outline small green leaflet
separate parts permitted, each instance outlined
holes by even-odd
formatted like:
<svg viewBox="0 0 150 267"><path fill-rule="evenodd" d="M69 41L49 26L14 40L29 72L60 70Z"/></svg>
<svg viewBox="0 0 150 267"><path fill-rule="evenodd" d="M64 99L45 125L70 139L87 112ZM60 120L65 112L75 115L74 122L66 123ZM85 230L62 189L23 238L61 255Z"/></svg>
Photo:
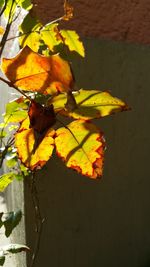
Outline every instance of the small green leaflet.
<svg viewBox="0 0 150 267"><path fill-rule="evenodd" d="M8 216L6 218L3 223L5 228L5 233L6 237L9 237L13 230L19 223L22 217L22 213L21 210L19 210L15 212L10 212Z"/></svg>
<svg viewBox="0 0 150 267"><path fill-rule="evenodd" d="M21 244L11 244L1 247L0 248L0 266L3 266L5 261L5 256L11 253L18 253L24 251L28 251L30 250L29 247L26 246Z"/></svg>
<svg viewBox="0 0 150 267"><path fill-rule="evenodd" d="M0 176L0 192L3 192L8 185L15 179L15 174L11 172L9 173L7 173Z"/></svg>
<svg viewBox="0 0 150 267"><path fill-rule="evenodd" d="M16 101L12 101L14 102L7 103L6 108L6 113L4 115L4 119L5 123L16 123L20 122L26 118L27 116L27 111L28 105L24 102L19 103Z"/></svg>

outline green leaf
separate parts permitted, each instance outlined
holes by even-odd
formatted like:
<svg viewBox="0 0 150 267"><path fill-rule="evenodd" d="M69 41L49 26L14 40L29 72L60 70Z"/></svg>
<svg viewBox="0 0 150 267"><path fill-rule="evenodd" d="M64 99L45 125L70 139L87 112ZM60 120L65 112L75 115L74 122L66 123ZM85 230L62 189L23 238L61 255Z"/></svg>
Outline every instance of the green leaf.
<svg viewBox="0 0 150 267"><path fill-rule="evenodd" d="M20 169L24 176L28 176L30 174L30 170L22 164L20 162ZM22 176L22 178L23 178L23 177Z"/></svg>
<svg viewBox="0 0 150 267"><path fill-rule="evenodd" d="M1 0L0 3L0 8L2 8L5 2L5 0Z"/></svg>
<svg viewBox="0 0 150 267"><path fill-rule="evenodd" d="M16 1L12 0L7 0L7 4L5 9L4 14L6 18L9 17L10 17L10 23L12 21L15 14L16 8L17 6Z"/></svg>
<svg viewBox="0 0 150 267"><path fill-rule="evenodd" d="M11 172L10 173L4 174L0 176L0 192L3 192L8 185L15 179L15 174Z"/></svg>
<svg viewBox="0 0 150 267"><path fill-rule="evenodd" d="M7 124L11 122L12 123L17 123L23 121L27 116L27 110L28 106L27 104L23 102L19 103L17 101L13 101L9 103L7 103L6 108L6 112L4 116L4 120Z"/></svg>
<svg viewBox="0 0 150 267"><path fill-rule="evenodd" d="M1 251L0 254L0 266L3 266L5 262L5 256L1 255Z"/></svg>
<svg viewBox="0 0 150 267"><path fill-rule="evenodd" d="M23 110L18 110L14 111L11 115L5 115L4 117L4 121L7 121L9 123L18 123L24 120L27 116L27 111Z"/></svg>
<svg viewBox="0 0 150 267"><path fill-rule="evenodd" d="M33 51L38 52L40 44L40 39L41 39L39 30L42 26L42 24L35 18L30 15L30 12L25 18L19 28L20 33L19 42L21 46L22 47L29 46Z"/></svg>
<svg viewBox="0 0 150 267"><path fill-rule="evenodd" d="M83 175L87 176L91 178L97 178L101 176L103 168L104 148L104 141L103 136L98 128L94 124L80 120L76 120L71 123L65 127L59 128L56 132L56 136L55 140L56 150L59 157L65 162L66 166L75 170Z"/></svg>
<svg viewBox="0 0 150 267"><path fill-rule="evenodd" d="M78 53L79 55L83 57L85 56L85 52L83 44L79 39L79 35L74 31L70 30L61 30L60 33L62 36L64 40L65 45L67 45L70 51L74 51Z"/></svg>
<svg viewBox="0 0 150 267"><path fill-rule="evenodd" d="M18 3L19 6L28 11L29 10L33 7L33 5L30 0L19 0Z"/></svg>
<svg viewBox="0 0 150 267"><path fill-rule="evenodd" d="M12 158L6 161L6 164L8 168L14 168L16 166L17 162L17 157L13 157L15 158Z"/></svg>
<svg viewBox="0 0 150 267"><path fill-rule="evenodd" d="M57 34L58 28L57 30L58 23L53 23L55 24L50 24L45 26L45 27L42 28L41 33L41 38L48 47L50 51L54 52L55 50L55 46L58 46L61 42L61 40L57 39Z"/></svg>
<svg viewBox="0 0 150 267"><path fill-rule="evenodd" d="M105 116L121 111L128 110L129 108L123 101L117 98L112 96L107 92L103 92L95 90L85 90L81 89L75 93L74 96L75 99L77 104L77 108L72 112L67 111L64 107L66 102L66 95L62 94L58 95L59 96L54 97L50 100L50 104L54 105L55 112L60 111L61 114L64 115L71 117L75 119L82 119L87 120L104 117Z"/></svg>
<svg viewBox="0 0 150 267"><path fill-rule="evenodd" d="M19 223L22 217L22 213L21 210L16 211L18 212L10 212L8 216L3 223L5 228L5 233L6 237L9 237L13 230Z"/></svg>
<svg viewBox="0 0 150 267"><path fill-rule="evenodd" d="M7 132L3 130L4 131L0 131L0 139L6 137L7 136Z"/></svg>
<svg viewBox="0 0 150 267"><path fill-rule="evenodd" d="M29 247L26 246L21 244L11 244L1 247L0 248L0 257L2 257L10 253L18 253L24 251L28 251L30 250Z"/></svg>

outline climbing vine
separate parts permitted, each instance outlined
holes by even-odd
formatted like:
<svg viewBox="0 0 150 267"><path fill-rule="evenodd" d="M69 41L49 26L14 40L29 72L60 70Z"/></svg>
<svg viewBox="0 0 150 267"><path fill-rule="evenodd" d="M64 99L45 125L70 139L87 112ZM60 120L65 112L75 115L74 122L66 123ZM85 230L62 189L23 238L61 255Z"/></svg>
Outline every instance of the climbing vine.
<svg viewBox="0 0 150 267"><path fill-rule="evenodd" d="M40 233L44 221L41 217L40 213L40 209L36 192L36 172L43 167L52 156L54 150L68 168L73 169L83 175L93 179L100 178L103 172L104 153L106 145L104 136L102 132L92 121L94 119L100 119L105 116L122 111L128 110L128 106L121 100L111 95L110 93L97 90L78 89L75 82L75 79L70 61L70 54L73 53L81 57L85 57L84 45L75 31L61 29L60 25L60 21L67 21L73 18L73 8L66 0L64 3L64 14L56 20L44 25L33 14L33 4L28 0L4 0L0 2L1 11L0 16L4 16L6 23L6 27L0 27L1 42L0 45L1 69L5 77L0 77L1 85L4 83L19 93L19 97L6 104L6 110L3 116L3 121L0 125L0 166L7 165L8 172L0 176L0 191L4 191L7 186L15 179L21 180L30 178L30 183L36 215L38 219L37 228L37 232ZM6 229L6 236L8 236L20 221L22 214L20 210L16 213L12 212L6 216L0 212L0 227L4 226ZM6 43L18 38L20 50L16 56L12 58L2 58ZM27 246L14 244L0 251L0 266L4 264L6 254L28 250ZM18 34L13 37L8 37L12 26L23 10L26 10L26 15L22 18L22 22L18 28ZM33 266L39 247L39 234L38 237L35 250L33 254L31 266ZM71 122L64 124L63 119L64 116L70 118Z"/></svg>

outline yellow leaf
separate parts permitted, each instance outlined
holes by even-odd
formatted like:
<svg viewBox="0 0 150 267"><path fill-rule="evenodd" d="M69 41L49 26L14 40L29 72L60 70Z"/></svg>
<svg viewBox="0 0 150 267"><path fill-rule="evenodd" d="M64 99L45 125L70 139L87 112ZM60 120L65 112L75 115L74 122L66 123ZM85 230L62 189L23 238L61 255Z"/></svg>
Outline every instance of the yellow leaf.
<svg viewBox="0 0 150 267"><path fill-rule="evenodd" d="M36 18L32 17L30 13L25 17L25 18L22 23L19 27L20 34L19 41L21 47L23 47L27 46L31 48L34 52L38 52L40 44L40 29L42 26L42 25Z"/></svg>
<svg viewBox="0 0 150 267"><path fill-rule="evenodd" d="M43 29L42 27L41 34L41 38L48 47L50 51L54 51L54 47L60 44L61 42L61 40L58 40L57 36L58 32L57 25L58 27L58 23L56 23L54 24L46 25Z"/></svg>
<svg viewBox="0 0 150 267"><path fill-rule="evenodd" d="M50 104L53 104L56 111L60 111L61 114L64 115L71 117L75 119L82 119L87 120L96 118L100 118L120 111L128 110L130 108L123 101L115 97L111 96L111 94L107 92L103 92L95 90L86 90L80 89L79 91L75 92L74 97L76 101L77 106L78 107L72 111L74 112L68 112L70 111L66 110L64 106L65 106L66 98L65 94L61 94L52 98L50 101Z"/></svg>
<svg viewBox="0 0 150 267"><path fill-rule="evenodd" d="M85 52L83 44L79 39L79 35L74 31L70 30L61 30L60 33L62 36L64 40L65 45L67 45L70 51L74 51L81 55L83 57L85 56Z"/></svg>
<svg viewBox="0 0 150 267"><path fill-rule="evenodd" d="M102 133L100 131L94 124L80 120L77 120L67 125L68 129L64 127L60 128L56 131L56 136L55 141L56 149L58 156L62 158L65 163L67 167L74 169L83 175L87 176L91 178L97 178L101 176L103 168L104 148L104 141Z"/></svg>
<svg viewBox="0 0 150 267"><path fill-rule="evenodd" d="M2 69L5 74L10 81L17 87L26 91L34 91L46 94L54 94L59 92L68 91L72 88L73 84L73 78L70 67L67 61L63 60L59 55L55 55L48 57L46 57L34 52L27 46L15 57L10 59L3 58L2 63Z"/></svg>
<svg viewBox="0 0 150 267"><path fill-rule="evenodd" d="M15 174L11 172L10 173L2 174L4 175L0 176L0 192L3 192L8 185L15 179Z"/></svg>
<svg viewBox="0 0 150 267"><path fill-rule="evenodd" d="M15 137L15 144L17 149L18 155L18 156L23 164L31 170L39 169L39 168L43 167L50 158L52 154L54 147L54 141L53 137L55 133L54 129L49 129L46 133L42 140L38 145L38 146L34 152L35 143L36 145L36 139L34 130L31 128L29 128L29 118L27 118L27 119L23 121L19 130L16 134Z"/></svg>
<svg viewBox="0 0 150 267"><path fill-rule="evenodd" d="M1 25L0 27L0 35L3 35L5 31L3 27Z"/></svg>

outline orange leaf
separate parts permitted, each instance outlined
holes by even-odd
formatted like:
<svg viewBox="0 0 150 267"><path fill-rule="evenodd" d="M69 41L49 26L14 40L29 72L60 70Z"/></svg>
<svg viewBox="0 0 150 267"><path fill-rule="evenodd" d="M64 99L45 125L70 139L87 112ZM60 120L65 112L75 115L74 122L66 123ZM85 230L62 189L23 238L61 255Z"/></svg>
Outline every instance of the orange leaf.
<svg viewBox="0 0 150 267"><path fill-rule="evenodd" d="M101 176L103 167L104 149L104 141L103 136L99 129L95 125L90 122L86 122L81 120L77 120L67 125L68 129L64 127L60 128L56 131L56 136L55 141L56 149L58 156L62 158L65 163L67 167L74 169L83 175L87 176L91 178L97 178Z"/></svg>
<svg viewBox="0 0 150 267"><path fill-rule="evenodd" d="M5 74L10 81L16 86L26 91L34 91L46 94L54 94L60 92L67 92L72 88L73 84L73 78L70 67L67 61L63 60L59 55L55 55L48 57L43 56L37 53L32 51L27 45L26 47L22 49L20 53L16 57L9 59L3 58L2 63L2 69Z"/></svg>
<svg viewBox="0 0 150 267"><path fill-rule="evenodd" d="M31 170L39 169L39 168L43 167L50 158L52 154L54 147L54 141L53 137L55 133L54 129L49 129L46 133L42 140L38 145L35 151L34 147L36 143L36 142L34 130L29 128L29 118L28 118L23 121L23 122L17 133L15 135L15 144L17 149L18 155L18 156L23 164Z"/></svg>

